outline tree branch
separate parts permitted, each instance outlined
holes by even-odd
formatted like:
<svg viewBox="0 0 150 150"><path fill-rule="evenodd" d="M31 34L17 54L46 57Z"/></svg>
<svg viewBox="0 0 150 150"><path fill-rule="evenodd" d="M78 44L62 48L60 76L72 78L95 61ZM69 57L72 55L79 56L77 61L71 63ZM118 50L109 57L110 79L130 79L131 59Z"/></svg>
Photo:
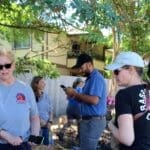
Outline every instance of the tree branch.
<svg viewBox="0 0 150 150"><path fill-rule="evenodd" d="M62 31L60 30L56 31L56 29L52 31L46 30L46 29L39 29L42 28L47 28L48 29L49 28L50 29L51 27L51 30L53 29L52 28L53 27L40 25L32 26L33 25L26 26L12 25L0 23L0 26L2 26L10 28L23 29L29 29L36 30L49 33L59 33Z"/></svg>

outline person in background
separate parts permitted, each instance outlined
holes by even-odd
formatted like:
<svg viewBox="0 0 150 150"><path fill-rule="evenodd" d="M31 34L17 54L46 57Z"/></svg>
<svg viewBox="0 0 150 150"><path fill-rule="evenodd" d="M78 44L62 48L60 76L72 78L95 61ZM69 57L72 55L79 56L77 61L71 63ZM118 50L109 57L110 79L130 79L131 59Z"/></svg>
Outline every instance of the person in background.
<svg viewBox="0 0 150 150"><path fill-rule="evenodd" d="M108 86L106 87L108 87L107 102L107 113L106 118L107 122L111 120L115 112L114 113L115 103L115 96L117 89L116 83L113 78L111 79L109 79Z"/></svg>
<svg viewBox="0 0 150 150"><path fill-rule="evenodd" d="M78 120L77 121L77 125L78 129L79 132L79 124L81 117L81 104L77 101L72 98L67 97L68 102L66 112L67 118L67 122L63 127L58 134L59 140L62 141L63 141L63 137L66 129L67 128L72 124L74 119ZM82 93L82 90L84 83L82 79L83 78L76 78L74 82L73 83L72 88L74 88L78 93ZM80 133L77 133L77 138L79 134Z"/></svg>
<svg viewBox="0 0 150 150"><path fill-rule="evenodd" d="M78 56L76 64L73 68L77 68L87 77L84 85L82 93L80 93L76 92L73 88L66 88L65 93L66 91L67 96L72 98L77 101L81 103L81 114L82 118L80 122L79 138L80 150L96 150L98 142L99 139L106 126L106 116L105 118L106 112L106 84L104 78L98 70L94 69L93 61L92 57L87 54L83 53Z"/></svg>
<svg viewBox="0 0 150 150"><path fill-rule="evenodd" d="M68 101L67 111L67 115L68 123L70 124L74 118L75 119L80 120L81 118L81 104L77 101L71 98L69 98ZM77 91L75 92L82 93L82 89L84 84L83 80L81 78L77 78L73 83L72 87Z"/></svg>
<svg viewBox="0 0 150 150"><path fill-rule="evenodd" d="M138 54L134 52L122 52L117 55L117 56L113 63L105 67L107 68L105 69L112 70L118 85L119 86L123 86L124 88L119 90L116 95L115 100L116 98L115 109L116 113L115 116L115 120L109 122L108 126L114 137L118 140L119 144L119 150L149 150L150 148L150 109L147 103L150 99L149 95L150 91L149 85L142 80L142 75L144 66L144 62L141 56Z"/></svg>
<svg viewBox="0 0 150 150"><path fill-rule="evenodd" d="M51 144L53 143L49 142L52 140L52 136L51 139L49 139L50 135L49 136L50 132L50 125L52 124L53 114L53 110L51 100L48 94L44 92L45 86L46 85L44 80L43 77L39 76L35 76L35 78L34 76L31 82L31 86L34 92L36 99L38 109L40 118L41 131L39 132L41 132L41 136L45 137L44 138L43 144L47 146L46 147L47 149L51 149Z"/></svg>
<svg viewBox="0 0 150 150"><path fill-rule="evenodd" d="M37 136L39 135L40 125L40 121L39 119L37 107L35 99L34 94L30 86L23 82L16 79L13 75L13 73L15 69L15 57L12 51L6 50L0 50L0 149L3 150L31 150L31 146L28 142L29 135L33 135Z"/></svg>

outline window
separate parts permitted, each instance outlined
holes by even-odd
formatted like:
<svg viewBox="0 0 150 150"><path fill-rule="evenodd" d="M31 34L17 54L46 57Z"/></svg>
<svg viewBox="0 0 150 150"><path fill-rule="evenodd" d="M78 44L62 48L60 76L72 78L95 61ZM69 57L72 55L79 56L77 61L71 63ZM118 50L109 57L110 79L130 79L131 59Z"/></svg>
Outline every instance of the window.
<svg viewBox="0 0 150 150"><path fill-rule="evenodd" d="M31 48L31 46L32 40L30 35L28 36L14 39L13 44L13 49L16 49L14 50L19 49L27 49Z"/></svg>
<svg viewBox="0 0 150 150"><path fill-rule="evenodd" d="M79 54L80 50L80 46L75 40L72 44L72 52L76 53L74 54Z"/></svg>

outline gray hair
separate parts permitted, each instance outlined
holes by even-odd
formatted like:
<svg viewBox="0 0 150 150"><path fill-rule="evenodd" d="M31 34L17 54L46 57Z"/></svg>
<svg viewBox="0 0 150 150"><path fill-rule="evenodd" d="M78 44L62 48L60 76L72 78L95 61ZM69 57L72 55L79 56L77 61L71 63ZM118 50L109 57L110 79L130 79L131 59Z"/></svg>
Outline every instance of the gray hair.
<svg viewBox="0 0 150 150"><path fill-rule="evenodd" d="M11 51L13 50L0 49L0 56L6 56L11 62L15 62L15 56L13 52Z"/></svg>

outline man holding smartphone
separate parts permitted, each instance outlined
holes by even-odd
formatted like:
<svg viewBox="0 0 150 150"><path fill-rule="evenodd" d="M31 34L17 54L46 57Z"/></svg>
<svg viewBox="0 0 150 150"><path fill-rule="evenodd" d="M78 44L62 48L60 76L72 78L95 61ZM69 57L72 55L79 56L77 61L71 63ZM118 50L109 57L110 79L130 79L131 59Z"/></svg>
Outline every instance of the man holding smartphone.
<svg viewBox="0 0 150 150"><path fill-rule="evenodd" d="M84 85L82 93L78 93L72 88L66 88L65 91L68 97L74 98L76 100L81 103L81 114L82 118L80 123L79 132L79 138L80 150L96 150L97 145L100 137L106 125L106 117L105 119L106 111L106 86L104 78L98 70L94 69L93 61L92 57L84 53L78 56L76 64L73 68L78 68L87 78Z"/></svg>

